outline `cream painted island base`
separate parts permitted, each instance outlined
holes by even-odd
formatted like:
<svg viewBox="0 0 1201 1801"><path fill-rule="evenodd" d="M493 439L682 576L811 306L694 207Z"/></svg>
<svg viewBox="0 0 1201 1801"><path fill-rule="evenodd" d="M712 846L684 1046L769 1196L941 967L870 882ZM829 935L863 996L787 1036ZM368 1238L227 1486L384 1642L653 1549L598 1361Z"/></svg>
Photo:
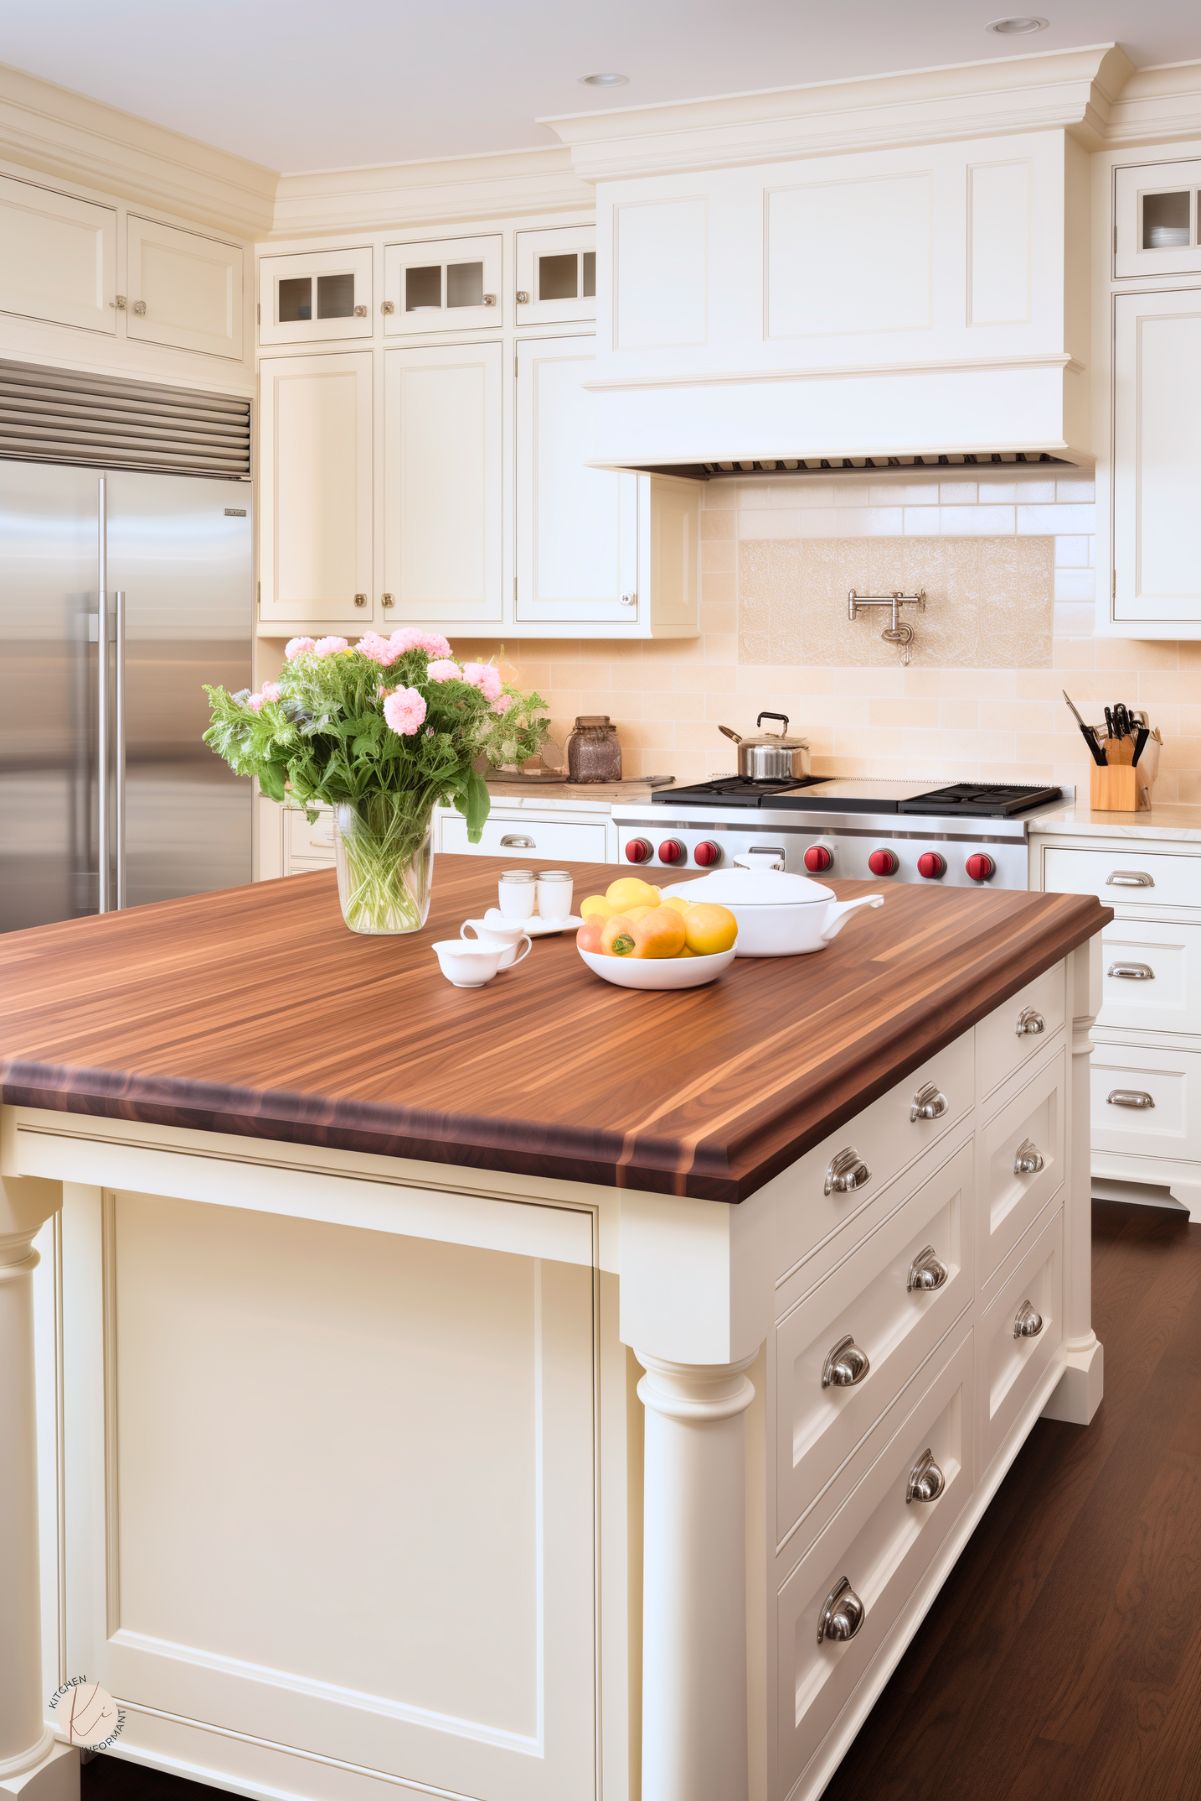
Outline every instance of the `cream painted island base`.
<svg viewBox="0 0 1201 1801"><path fill-rule="evenodd" d="M0 1626L0 1794L68 1801L75 1754L50 1748L45 1701L62 1680L84 1672L117 1696L126 1720L110 1752L253 1796L355 1801L411 1796L516 1801L805 1801L819 1795L1039 1414L1087 1423L1101 1398L1101 1352L1090 1325L1087 1069L1097 961L1085 943L940 1048L738 1204L10 1104L3 1109L0 1301L4 1593L16 1599ZM41 1604L33 1562L34 1455L32 1289L36 1283Z"/></svg>

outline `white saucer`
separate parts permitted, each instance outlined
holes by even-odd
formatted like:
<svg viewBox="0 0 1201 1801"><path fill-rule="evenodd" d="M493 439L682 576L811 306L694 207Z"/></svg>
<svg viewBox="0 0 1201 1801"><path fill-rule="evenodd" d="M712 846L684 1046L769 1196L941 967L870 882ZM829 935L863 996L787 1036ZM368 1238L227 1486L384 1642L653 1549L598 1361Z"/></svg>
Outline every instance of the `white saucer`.
<svg viewBox="0 0 1201 1801"><path fill-rule="evenodd" d="M518 926L532 939L575 930L583 923L582 917L570 915L559 921L547 921L535 915L523 921L510 920L500 913L499 909L489 908L484 917L484 922L487 926L503 923L507 926Z"/></svg>

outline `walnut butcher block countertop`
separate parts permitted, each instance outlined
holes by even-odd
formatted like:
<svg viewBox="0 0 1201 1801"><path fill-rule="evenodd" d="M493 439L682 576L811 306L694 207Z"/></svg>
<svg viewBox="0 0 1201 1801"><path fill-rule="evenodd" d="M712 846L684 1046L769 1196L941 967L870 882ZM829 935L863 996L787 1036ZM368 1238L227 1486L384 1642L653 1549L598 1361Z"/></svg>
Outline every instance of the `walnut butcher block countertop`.
<svg viewBox="0 0 1201 1801"><path fill-rule="evenodd" d="M579 960L571 934L536 942L526 963L479 990L456 990L442 979L430 945L493 902L501 859L439 857L430 922L418 936L356 937L342 925L333 872L322 872L0 936L0 1101L21 1105L738 1202L932 1053L1098 930L1112 914L1091 897L887 885L885 908L858 914L824 952L784 959L739 959L717 984L676 993L625 991L596 979ZM614 879L612 866L575 865L577 899ZM834 882L840 897L871 889L866 882Z"/></svg>

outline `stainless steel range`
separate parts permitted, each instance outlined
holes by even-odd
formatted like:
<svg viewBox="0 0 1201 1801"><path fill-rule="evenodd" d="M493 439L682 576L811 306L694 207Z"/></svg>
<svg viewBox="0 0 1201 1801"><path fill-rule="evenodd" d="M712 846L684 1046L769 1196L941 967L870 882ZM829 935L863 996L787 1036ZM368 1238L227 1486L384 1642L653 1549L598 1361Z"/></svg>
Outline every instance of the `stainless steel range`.
<svg viewBox="0 0 1201 1801"><path fill-rule="evenodd" d="M1054 787L961 783L932 788L928 782L875 779L827 779L811 776L774 781L734 777L656 791L649 803L613 809L623 862L664 868L711 867L752 850L778 852L788 869L811 874L915 882L929 881L968 888L983 883L1020 890L1027 887L1027 839L1031 818L1063 800L1062 791Z"/></svg>

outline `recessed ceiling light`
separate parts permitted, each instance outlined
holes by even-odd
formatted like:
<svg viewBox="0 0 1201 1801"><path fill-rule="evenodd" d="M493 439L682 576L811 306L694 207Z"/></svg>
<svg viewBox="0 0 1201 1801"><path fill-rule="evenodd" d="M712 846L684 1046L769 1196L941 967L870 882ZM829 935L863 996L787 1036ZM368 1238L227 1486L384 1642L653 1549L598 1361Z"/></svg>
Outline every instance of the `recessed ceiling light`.
<svg viewBox="0 0 1201 1801"><path fill-rule="evenodd" d="M989 22L986 27L988 31L1001 35L1025 35L1035 33L1047 28L1049 20L1036 16L1016 16L1002 18Z"/></svg>
<svg viewBox="0 0 1201 1801"><path fill-rule="evenodd" d="M616 72L599 72L585 75L577 79L581 84L599 87L606 87L628 85L629 78L623 74Z"/></svg>

